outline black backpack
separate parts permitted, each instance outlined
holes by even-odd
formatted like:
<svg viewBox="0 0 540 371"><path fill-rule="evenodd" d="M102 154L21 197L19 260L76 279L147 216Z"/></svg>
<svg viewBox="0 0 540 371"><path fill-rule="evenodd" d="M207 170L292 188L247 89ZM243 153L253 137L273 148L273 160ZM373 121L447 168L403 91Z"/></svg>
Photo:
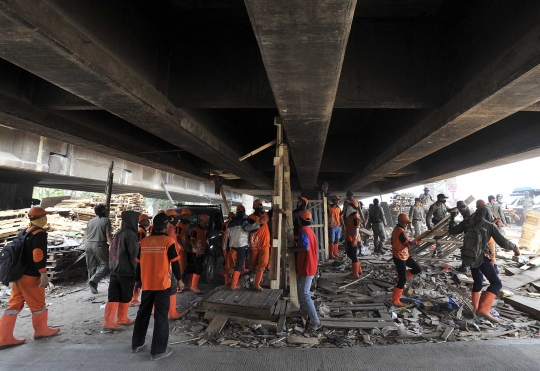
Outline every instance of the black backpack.
<svg viewBox="0 0 540 371"><path fill-rule="evenodd" d="M482 221L478 225L474 225L473 219L469 217L468 222L469 226L464 236L463 242L463 246L461 251L461 255L462 259L464 265L473 268L477 268L483 263L484 259L484 250L483 237L480 228L486 222Z"/></svg>
<svg viewBox="0 0 540 371"><path fill-rule="evenodd" d="M30 264L31 260L24 266L23 265L24 248L27 240L32 236L32 232L41 228L37 227L33 227L27 233L25 230L21 230L16 238L5 246L0 253L0 282L7 286L11 282L15 282L22 278L24 272Z"/></svg>

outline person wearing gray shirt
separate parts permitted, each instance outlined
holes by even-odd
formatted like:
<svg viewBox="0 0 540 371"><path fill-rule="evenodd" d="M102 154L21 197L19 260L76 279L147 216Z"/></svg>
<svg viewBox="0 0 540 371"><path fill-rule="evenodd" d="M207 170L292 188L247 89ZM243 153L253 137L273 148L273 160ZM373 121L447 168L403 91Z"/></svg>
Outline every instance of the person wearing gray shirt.
<svg viewBox="0 0 540 371"><path fill-rule="evenodd" d="M446 199L449 197L442 194L437 194L437 201L433 204L429 208L426 219L427 228L430 230L444 218L451 210L451 209L446 206Z"/></svg>
<svg viewBox="0 0 540 371"><path fill-rule="evenodd" d="M409 212L409 218L412 222L414 229L414 238L418 237L422 232L422 225L425 221L425 210L421 203L420 198L415 198L415 205L411 206Z"/></svg>
<svg viewBox="0 0 540 371"><path fill-rule="evenodd" d="M87 226L85 234L85 241L86 259L89 279L88 284L93 294L98 294L97 288L99 281L109 273L109 245L112 241L112 229L110 220L107 216L107 207L103 204L99 204L94 209L96 216L94 219L90 220Z"/></svg>

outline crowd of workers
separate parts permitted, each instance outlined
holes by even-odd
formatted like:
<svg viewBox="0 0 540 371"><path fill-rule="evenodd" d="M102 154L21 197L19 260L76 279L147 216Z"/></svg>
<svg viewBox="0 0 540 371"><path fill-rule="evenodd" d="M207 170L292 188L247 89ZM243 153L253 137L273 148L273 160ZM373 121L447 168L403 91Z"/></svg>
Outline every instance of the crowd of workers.
<svg viewBox="0 0 540 371"><path fill-rule="evenodd" d="M203 269L207 247L207 231L210 216L200 214L197 225L190 226L192 213L187 206L179 213L174 209L160 210L154 218L132 211L122 211L122 228L113 236L106 205L99 204L95 209L96 217L89 222L85 235L85 241L90 291L97 293L100 280L109 274L108 301L105 306L103 329L117 331L133 324L132 352L140 352L144 347L150 316L154 315L154 327L150 353L153 360L167 357L173 351L168 347L169 321L182 318L185 314L176 311L176 294L185 290L200 293L198 285ZM481 256L473 262L463 256L464 268L470 267L473 279L472 296L475 313L495 322L499 321L490 314L491 305L502 285L494 267L495 243L520 255L519 248L504 237L505 211L509 211L502 202L502 195L488 196L488 203L478 199L475 210L470 209L463 201L459 201L456 208L446 207L446 195L440 193L434 201L427 188L410 209L409 214L399 214L390 238L397 277L392 297L393 306L404 306L400 299L407 280L421 272L421 267L409 254L409 248L415 247L424 222L430 230L450 214L449 234L465 234L463 250L479 247ZM30 221L24 246L23 259L26 269L22 278L13 284L9 305L0 321L0 349L24 343L26 339L16 339L13 334L16 318L26 302L31 312L35 339L56 335L61 329L48 327L45 300L45 287L49 284L46 272L47 234L43 228L47 222L47 211L35 206L28 214ZM237 206L236 213L230 213L221 230L225 263L221 273L227 289L238 290L240 275L249 272L254 274L253 290L262 291L261 284L264 272L269 267L271 232L269 227L274 209L264 212L262 200L253 201L254 212L247 217L244 205ZM362 244L362 228L372 229L375 253L383 253L387 220L378 199L374 199L367 209L348 192L342 210L339 205L340 198L336 194L328 206L331 258L340 259L338 249L341 239L341 230L345 228L346 255L352 262L352 273L345 278L357 279L362 272L358 251ZM287 249L296 255L297 287L301 313L308 317L308 331L317 331L322 327L310 293L312 281L317 271L318 261L318 245L316 235L310 227L312 216L308 208L309 200L299 195L293 217L295 244ZM127 316L130 305L139 305L135 320ZM485 292L481 293L484 275L491 284ZM414 240L410 239L406 230L414 228ZM463 221L457 224L454 217L462 215ZM247 255L249 271L245 269Z"/></svg>

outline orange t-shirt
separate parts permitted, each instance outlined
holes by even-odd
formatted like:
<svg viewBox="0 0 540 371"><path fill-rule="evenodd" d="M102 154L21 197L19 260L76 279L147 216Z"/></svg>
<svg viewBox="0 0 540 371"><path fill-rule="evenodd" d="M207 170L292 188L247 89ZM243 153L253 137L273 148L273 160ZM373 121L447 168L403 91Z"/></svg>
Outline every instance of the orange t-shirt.
<svg viewBox="0 0 540 371"><path fill-rule="evenodd" d="M361 227L360 226L360 219L357 213L353 213L355 214L351 214L347 219L347 222L346 237L348 241L352 242L356 241L354 237L356 233L356 229ZM360 238L360 234L358 234L357 240L361 239Z"/></svg>
<svg viewBox="0 0 540 371"><path fill-rule="evenodd" d="M409 240L407 235L404 229L400 226L396 226L393 231L391 237L391 241L393 256L398 259L403 260L407 260L409 257L409 253L408 249L409 245Z"/></svg>
<svg viewBox="0 0 540 371"><path fill-rule="evenodd" d="M267 222L261 224L261 227L255 231L251 232L249 238L250 244L250 248L255 249L270 248L270 233L268 225L268 221ZM256 214L252 214L248 217L257 223L259 221L260 217L265 216L267 220L269 220L269 215L265 212L259 216L254 215Z"/></svg>
<svg viewBox="0 0 540 371"><path fill-rule="evenodd" d="M206 252L207 246L207 241L206 237L207 233L207 230L201 228L198 225L193 228L191 238L194 241L196 246L200 252L203 256Z"/></svg>
<svg viewBox="0 0 540 371"><path fill-rule="evenodd" d="M328 205L329 221L330 228L331 227L337 227L341 226L341 218L340 216L341 210L339 206Z"/></svg>
<svg viewBox="0 0 540 371"><path fill-rule="evenodd" d="M168 251L170 246L177 243L174 239L164 235L154 235L144 238L140 243L140 254L137 260L140 264L142 287L146 290L151 290L156 291L165 290L171 287L171 280L170 263L179 260L178 256L169 260Z"/></svg>

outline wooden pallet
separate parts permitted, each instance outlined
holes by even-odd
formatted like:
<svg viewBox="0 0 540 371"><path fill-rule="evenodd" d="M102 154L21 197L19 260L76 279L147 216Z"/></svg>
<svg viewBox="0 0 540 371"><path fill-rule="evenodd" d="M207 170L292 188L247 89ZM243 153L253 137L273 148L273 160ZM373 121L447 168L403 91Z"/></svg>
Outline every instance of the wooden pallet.
<svg viewBox="0 0 540 371"><path fill-rule="evenodd" d="M256 291L252 289L241 289L232 291L225 289L213 291L203 298L202 305L203 310L241 315L245 317L270 320L277 320L281 314L283 307L283 313L287 312L287 305L283 306L282 300L279 304L279 309L276 315L276 307L283 291L280 289L274 290L266 289L261 292Z"/></svg>

